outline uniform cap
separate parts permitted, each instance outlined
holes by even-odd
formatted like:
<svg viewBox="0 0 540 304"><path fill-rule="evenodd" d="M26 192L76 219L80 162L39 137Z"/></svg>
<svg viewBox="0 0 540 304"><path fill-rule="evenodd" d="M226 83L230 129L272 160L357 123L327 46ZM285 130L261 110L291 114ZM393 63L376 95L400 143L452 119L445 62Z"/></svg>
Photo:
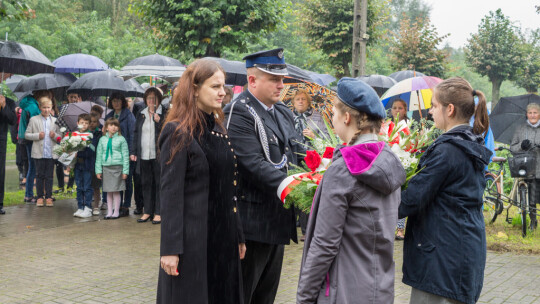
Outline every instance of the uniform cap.
<svg viewBox="0 0 540 304"><path fill-rule="evenodd" d="M242 59L246 61L246 68L256 67L260 70L267 73L275 75L288 75L287 67L285 61L283 54L283 48L277 48L277 49L261 51L246 56Z"/></svg>

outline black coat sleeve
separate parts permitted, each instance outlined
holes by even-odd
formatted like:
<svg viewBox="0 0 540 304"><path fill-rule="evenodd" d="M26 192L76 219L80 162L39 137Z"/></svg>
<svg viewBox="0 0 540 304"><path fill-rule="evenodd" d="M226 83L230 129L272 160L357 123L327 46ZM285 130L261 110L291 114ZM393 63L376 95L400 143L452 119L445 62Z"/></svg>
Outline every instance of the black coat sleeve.
<svg viewBox="0 0 540 304"><path fill-rule="evenodd" d="M11 125L15 125L17 122L17 117L15 111L15 105L12 99L6 98L6 102L4 107L0 110L0 121L7 122L7 124Z"/></svg>
<svg viewBox="0 0 540 304"><path fill-rule="evenodd" d="M187 147L178 151L168 164L171 156L172 138L176 128L176 124L168 123L164 128L159 139L160 154L159 158L161 169L160 189L162 222L161 225L161 241L160 252L161 256L168 255L181 255L184 251L184 241L183 237L184 233L184 194L185 180L188 158Z"/></svg>
<svg viewBox="0 0 540 304"><path fill-rule="evenodd" d="M277 190L280 183L287 177L286 173L275 168L272 164L268 162L264 156L264 152L255 129L255 124L253 116L249 113L246 107L239 104L234 107L232 114L230 112L231 117L228 132L233 146L238 159L240 169L245 176L249 176L253 184L264 190L273 189Z"/></svg>
<svg viewBox="0 0 540 304"><path fill-rule="evenodd" d="M132 143L130 147L130 155L136 155L137 157L141 157L138 154L138 146L140 142L141 131L140 128L142 128L143 119L143 115L139 112L135 121L133 132L133 136Z"/></svg>

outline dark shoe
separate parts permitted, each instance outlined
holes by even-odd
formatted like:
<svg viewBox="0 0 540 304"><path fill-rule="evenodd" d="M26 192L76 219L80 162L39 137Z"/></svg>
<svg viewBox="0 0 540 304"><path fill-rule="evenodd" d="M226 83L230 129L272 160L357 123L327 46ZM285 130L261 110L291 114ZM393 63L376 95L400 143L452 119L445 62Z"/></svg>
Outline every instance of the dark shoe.
<svg viewBox="0 0 540 304"><path fill-rule="evenodd" d="M112 216L108 219L114 220L119 219L120 216Z"/></svg>
<svg viewBox="0 0 540 304"><path fill-rule="evenodd" d="M135 215L139 215L143 214L143 210L141 209L135 209L133 213Z"/></svg>
<svg viewBox="0 0 540 304"><path fill-rule="evenodd" d="M157 221L152 220L152 224L160 224L161 222L161 220Z"/></svg>
<svg viewBox="0 0 540 304"><path fill-rule="evenodd" d="M138 223L144 223L150 220L152 217L151 215L147 215L149 216L145 219L140 218L138 219L137 220Z"/></svg>
<svg viewBox="0 0 540 304"><path fill-rule="evenodd" d="M124 217L129 216L129 208L123 207L120 208L119 217Z"/></svg>
<svg viewBox="0 0 540 304"><path fill-rule="evenodd" d="M304 234L300 239L301 242L304 242L306 237L305 236Z"/></svg>
<svg viewBox="0 0 540 304"><path fill-rule="evenodd" d="M0 213L1 215L5 214L5 209L4 211L1 207L0 209Z"/></svg>

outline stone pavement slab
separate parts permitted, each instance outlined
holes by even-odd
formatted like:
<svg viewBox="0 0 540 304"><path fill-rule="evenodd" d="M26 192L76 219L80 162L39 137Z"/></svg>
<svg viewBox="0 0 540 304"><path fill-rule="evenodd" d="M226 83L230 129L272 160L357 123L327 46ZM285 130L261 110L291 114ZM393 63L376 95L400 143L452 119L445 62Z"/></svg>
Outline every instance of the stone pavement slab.
<svg viewBox="0 0 540 304"><path fill-rule="evenodd" d="M102 216L83 219L71 217L77 205L73 199L58 202L54 208L38 208L30 204L6 208L7 214L0 217L0 303L154 303L159 263L159 226L148 223L137 223L135 216L106 221L102 220ZM488 257L483 293L478 303L540 303L540 256L525 256L488 252ZM275 303L294 303L303 243L286 246L283 268L278 294ZM410 287L401 283L402 243L398 242L395 249L396 271L395 304L409 303Z"/></svg>

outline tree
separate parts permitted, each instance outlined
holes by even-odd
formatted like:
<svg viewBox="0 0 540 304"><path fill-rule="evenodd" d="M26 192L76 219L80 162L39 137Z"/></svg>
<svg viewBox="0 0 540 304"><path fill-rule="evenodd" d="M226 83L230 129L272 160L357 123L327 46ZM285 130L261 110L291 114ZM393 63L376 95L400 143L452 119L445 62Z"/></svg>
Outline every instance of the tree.
<svg viewBox="0 0 540 304"><path fill-rule="evenodd" d="M477 33L471 35L468 41L465 51L467 62L477 72L481 75L488 77L492 84L492 107L495 107L499 99L499 93L501 85L504 80L514 80L517 74L516 73L522 63L522 53L520 46L519 29L513 25L509 18L504 15L500 8L495 12L491 12L482 20Z"/></svg>
<svg viewBox="0 0 540 304"><path fill-rule="evenodd" d="M540 85L540 28L531 33L531 34L528 40L526 36L522 38L523 42L522 46L523 58L523 64L517 71L515 84L525 89L530 93L537 93Z"/></svg>
<svg viewBox="0 0 540 304"><path fill-rule="evenodd" d="M394 35L396 37L390 48L391 56L391 65L395 70L413 69L431 76L444 77L446 61L448 56L447 51L438 49L438 46L448 35L439 36L434 26L430 24L429 19L425 20L418 20L412 23L409 19L402 19L399 32Z"/></svg>
<svg viewBox="0 0 540 304"><path fill-rule="evenodd" d="M320 49L324 52L335 69L338 77L346 76L350 76L349 64L352 58L352 42L354 1L348 0L307 0L299 4L301 8L298 12L302 27L312 47ZM387 21L388 17L388 0L369 0L368 5L367 34L369 35L368 46L374 43L381 38L385 31L384 25Z"/></svg>
<svg viewBox="0 0 540 304"><path fill-rule="evenodd" d="M146 33L140 33L133 23L123 19L117 20L122 30L115 34L111 26L110 18L102 16L96 11L84 10L83 4L85 0L29 0L29 5L37 10L36 19L18 20L0 20L0 33L8 32L11 40L31 45L40 51L52 61L60 56L75 53L84 53L94 55L100 58L110 66L118 69L134 58L155 53L157 49Z"/></svg>
<svg viewBox="0 0 540 304"><path fill-rule="evenodd" d="M36 18L35 12L29 5L23 2L11 0L0 0L0 20L4 18L10 20L20 20L32 18Z"/></svg>
<svg viewBox="0 0 540 304"><path fill-rule="evenodd" d="M417 20L420 22L426 21L430 17L431 7L427 4L420 0L392 0L390 4L391 13L390 16L389 28L390 32L398 32L400 28L401 21L405 19L412 20Z"/></svg>
<svg viewBox="0 0 540 304"><path fill-rule="evenodd" d="M171 1L149 0L133 0L131 10L139 15L147 24L155 29L156 41L159 46L174 52L182 51L189 57L214 56L220 57L224 50L235 52L245 51L248 41L257 41L262 34L274 30L281 20L281 13L288 1L282 0L278 1L266 0L244 0L214 1L210 0L196 1Z"/></svg>

